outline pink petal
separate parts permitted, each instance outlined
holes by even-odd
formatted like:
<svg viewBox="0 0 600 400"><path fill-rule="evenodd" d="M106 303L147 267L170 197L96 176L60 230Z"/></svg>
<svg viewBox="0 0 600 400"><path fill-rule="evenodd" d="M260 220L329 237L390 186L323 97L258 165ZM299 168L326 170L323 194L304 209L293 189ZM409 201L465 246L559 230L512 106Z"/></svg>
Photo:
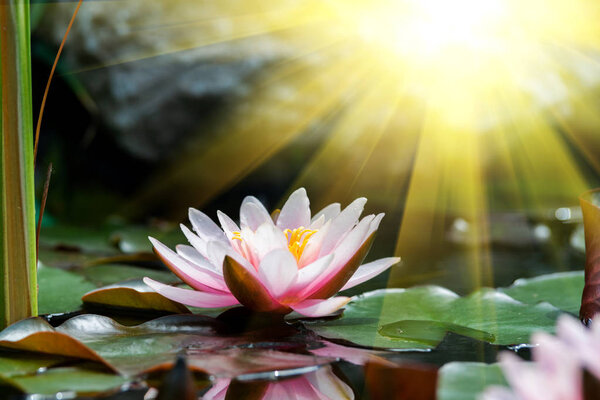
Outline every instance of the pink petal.
<svg viewBox="0 0 600 400"><path fill-rule="evenodd" d="M277 226L283 230L288 229L295 229L301 227L308 227L310 224L310 203L304 188L300 188L292 193L282 208L277 220Z"/></svg>
<svg viewBox="0 0 600 400"><path fill-rule="evenodd" d="M330 265L321 276L301 291L300 295L304 298L323 299L328 298L336 294L352 277L357 270L369 251L374 238L373 234L365 239L363 238L368 229L373 216L367 216L345 237L334 253L334 259Z"/></svg>
<svg viewBox="0 0 600 400"><path fill-rule="evenodd" d="M196 289L201 290L205 285L215 289L228 292L228 290L223 278L214 273L210 273L205 270L197 268L181 257L156 239L149 237L149 239L153 245L156 252L165 264L174 273L181 279L189 285Z"/></svg>
<svg viewBox="0 0 600 400"><path fill-rule="evenodd" d="M206 241L215 240L226 240L225 234L217 224L209 217L205 214L198 210L190 207L189 212L189 219L194 229L198 235L200 237Z"/></svg>
<svg viewBox="0 0 600 400"><path fill-rule="evenodd" d="M325 207L321 210L315 214L311 221L311 224L318 220L321 216L323 216L325 222L329 220L333 219L339 215L341 211L341 207L340 203L332 203Z"/></svg>
<svg viewBox="0 0 600 400"><path fill-rule="evenodd" d="M319 317L329 315L343 307L351 300L349 297L344 297L340 296L327 299L326 300L316 299L305 300L299 303L289 306L295 311L303 315L310 317Z"/></svg>
<svg viewBox="0 0 600 400"><path fill-rule="evenodd" d="M235 297L229 294L217 294L179 288L167 285L153 280L146 277L143 280L145 284L149 286L154 290L165 297L176 302L195 307L210 308L224 307L234 305L239 303Z"/></svg>
<svg viewBox="0 0 600 400"><path fill-rule="evenodd" d="M217 379L210 389L200 398L203 400L225 400L226 396L227 390L231 382L231 379Z"/></svg>
<svg viewBox="0 0 600 400"><path fill-rule="evenodd" d="M223 230L226 234L229 239L233 236L233 232L238 232L241 230L240 229L234 221L228 216L222 212L221 211L217 211L217 215L220 223Z"/></svg>
<svg viewBox="0 0 600 400"><path fill-rule="evenodd" d="M278 298L287 291L290 286L296 281L298 274L298 270L295 257L286 249L278 249L270 252L261 261L258 272L260 280L267 289L274 297Z"/></svg>
<svg viewBox="0 0 600 400"><path fill-rule="evenodd" d="M252 196L248 196L243 200L240 212L240 224L242 228L247 227L254 231L261 225L266 222L272 222L271 216L259 200Z"/></svg>
<svg viewBox="0 0 600 400"><path fill-rule="evenodd" d="M351 388L334 374L330 366L327 365L320 368L313 373L307 374L305 376L315 389L318 394L320 399L354 399L354 394Z"/></svg>
<svg viewBox="0 0 600 400"><path fill-rule="evenodd" d="M332 222L332 224L327 236L324 240L323 244L320 250L320 256L330 253L342 237L355 225L363 210L366 203L366 198L358 198L345 208Z"/></svg>
<svg viewBox="0 0 600 400"><path fill-rule="evenodd" d="M400 257L390 257L377 260L360 266L350 280L343 286L341 290L345 290L351 288L360 284L378 275L386 270L393 265L400 261Z"/></svg>
<svg viewBox="0 0 600 400"><path fill-rule="evenodd" d="M385 215L384 213L379 213L381 214L377 214L373 220L370 225L369 230L366 236L368 236L378 230L380 223Z"/></svg>

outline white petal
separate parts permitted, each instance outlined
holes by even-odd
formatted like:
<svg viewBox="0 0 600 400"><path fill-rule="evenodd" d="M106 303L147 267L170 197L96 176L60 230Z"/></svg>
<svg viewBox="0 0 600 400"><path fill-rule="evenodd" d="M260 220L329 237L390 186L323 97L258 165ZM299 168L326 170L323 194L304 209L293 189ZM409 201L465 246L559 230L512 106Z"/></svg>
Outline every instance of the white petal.
<svg viewBox="0 0 600 400"><path fill-rule="evenodd" d="M302 268L298 272L298 278L296 282L290 292L298 292L319 278L327 269L331 263L334 257L333 253L325 256Z"/></svg>
<svg viewBox="0 0 600 400"><path fill-rule="evenodd" d="M186 237L189 243L202 255L206 258L208 257L206 246L207 245L206 241L195 234L188 228L184 225L180 223L180 228Z"/></svg>
<svg viewBox="0 0 600 400"><path fill-rule="evenodd" d="M304 188L300 188L292 193L282 208L277 221L277 226L283 230L288 229L295 229L301 227L307 228L310 224L310 203Z"/></svg>
<svg viewBox="0 0 600 400"><path fill-rule="evenodd" d="M360 266L358 269L346 284L341 290L345 290L351 288L360 284L378 275L386 270L393 265L400 261L400 257L391 257L377 260Z"/></svg>
<svg viewBox="0 0 600 400"><path fill-rule="evenodd" d="M313 262L318 258L320 251L322 245L324 240L328 235L329 230L331 226L331 221L327 221L324 226L319 229L315 234L310 237L306 246L301 256L298 264L300 268L302 268L307 265Z"/></svg>
<svg viewBox="0 0 600 400"><path fill-rule="evenodd" d="M220 211L217 211L217 215L222 228L225 233L230 240L233 235L233 232L238 232L241 230L240 229L236 223L228 216L224 213Z"/></svg>
<svg viewBox="0 0 600 400"><path fill-rule="evenodd" d="M253 252L260 261L268 253L277 249L285 249L287 252L288 246L288 241L284 233L278 228L271 223L264 223L257 229L252 238L248 240L248 244L252 247Z"/></svg>
<svg viewBox="0 0 600 400"><path fill-rule="evenodd" d="M197 235L206 241L213 240L226 240L224 232L219 227L212 219L202 212L193 208L189 208L189 219Z"/></svg>
<svg viewBox="0 0 600 400"><path fill-rule="evenodd" d="M254 231L261 225L266 222L272 222L270 215L259 200L252 196L247 196L242 203L240 211L240 224L242 228L247 227Z"/></svg>
<svg viewBox="0 0 600 400"><path fill-rule="evenodd" d="M158 254L172 271L189 285L202 291L203 286L208 286L215 289L223 291L229 291L223 279L223 277L214 272L198 268L174 252L156 239L149 237L150 240Z"/></svg>
<svg viewBox="0 0 600 400"><path fill-rule="evenodd" d="M217 294L179 288L163 284L146 277L143 279L144 283L160 294L176 302L195 307L210 308L224 307L239 304L236 298L230 294Z"/></svg>
<svg viewBox="0 0 600 400"><path fill-rule="evenodd" d="M324 240L319 254L322 256L331 252L340 240L357 222L363 210L366 203L366 198L358 198L345 208L332 222L332 224L327 236Z"/></svg>
<svg viewBox="0 0 600 400"><path fill-rule="evenodd" d="M380 223L385 215L384 213L381 213L377 215L376 216L373 220L370 225L369 230L367 234L367 237L371 235L373 233L378 230Z"/></svg>
<svg viewBox="0 0 600 400"><path fill-rule="evenodd" d="M329 315L346 305L351 299L348 297L343 297L335 297L324 300L318 299L313 299L305 300L299 303L289 306L295 311L303 315L310 317L317 317Z"/></svg>
<svg viewBox="0 0 600 400"><path fill-rule="evenodd" d="M316 215L312 218L311 223L314 223L319 217L323 216L326 222L327 221L333 219L339 215L341 211L341 207L340 203L332 203L325 207L321 210L315 214Z"/></svg>
<svg viewBox="0 0 600 400"><path fill-rule="evenodd" d="M254 275L256 275L256 270L248 260L238 254L231 246L223 244L223 242L217 241L212 241L207 244L207 251L209 254L209 259L216 265L220 265L222 271L223 262L226 255L230 256L232 258L236 261L243 266Z"/></svg>
<svg viewBox="0 0 600 400"><path fill-rule="evenodd" d="M199 268L208 270L213 272L222 276L222 265L216 265L211 262L199 253L194 247L186 245L176 245L176 253Z"/></svg>
<svg viewBox="0 0 600 400"><path fill-rule="evenodd" d="M325 224L326 220L325 221L325 216L322 215L316 219L311 220L311 225L310 223L309 229L317 230L321 228Z"/></svg>
<svg viewBox="0 0 600 400"><path fill-rule="evenodd" d="M260 263L259 270L259 277L261 281L273 296L277 298L284 294L288 289L297 279L298 271L296 260L294 256L287 250L277 249L267 254Z"/></svg>

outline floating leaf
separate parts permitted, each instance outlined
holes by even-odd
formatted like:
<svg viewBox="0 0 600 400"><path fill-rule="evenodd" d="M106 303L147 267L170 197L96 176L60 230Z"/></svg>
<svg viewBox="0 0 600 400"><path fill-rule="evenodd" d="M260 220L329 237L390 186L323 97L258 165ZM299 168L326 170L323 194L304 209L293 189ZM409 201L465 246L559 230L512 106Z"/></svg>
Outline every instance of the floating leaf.
<svg viewBox="0 0 600 400"><path fill-rule="evenodd" d="M71 367L62 367L60 368L53 368L37 374L13 376L8 378L0 378L0 382L10 385L25 393L40 394L52 394L60 392L73 392L82 395L94 395L118 389L122 385L127 382L126 378L93 368Z"/></svg>
<svg viewBox="0 0 600 400"><path fill-rule="evenodd" d="M18 352L7 353L0 353L0 378L7 378L13 376L23 375L36 373L41 368L46 368L59 363L64 362L65 358L59 357L45 356L37 354L29 354Z"/></svg>
<svg viewBox="0 0 600 400"><path fill-rule="evenodd" d="M98 286L103 286L110 285L125 281L147 277L167 284L181 282L172 272L133 266L122 264L104 264L102 265L95 265L84 268L77 272L83 275L89 281Z"/></svg>
<svg viewBox="0 0 600 400"><path fill-rule="evenodd" d="M124 253L153 253L152 245L148 239L148 235L153 237L170 247L174 247L178 244L185 242L185 238L180 229L174 229L170 227L167 229L160 229L135 226L127 226L113 231L110 236L112 242L117 243L119 249Z"/></svg>
<svg viewBox="0 0 600 400"><path fill-rule="evenodd" d="M118 252L118 248L109 240L110 232L115 228L106 227L93 229L61 225L63 226L54 226L46 227L41 231L40 240L40 246L47 248L61 248L88 253L111 254Z"/></svg>
<svg viewBox="0 0 600 400"><path fill-rule="evenodd" d="M163 317L135 326L124 326L107 317L90 314L73 317L55 329L39 317L18 322L0 333L0 347L79 358L100 362L126 376L134 376L144 372L169 369L178 354L185 352L190 368L202 372L206 372L219 378L232 378L248 374L266 374L267 379L278 376L273 371L303 369L330 363L332 358L278 351L277 348L297 350L311 345L317 347L319 343L310 343L305 335L300 335L294 328L286 327L288 333L272 328L266 329L263 336L252 334L229 336L220 334L221 322L212 318L189 315L178 315ZM290 334L297 336L285 337Z"/></svg>
<svg viewBox="0 0 600 400"><path fill-rule="evenodd" d="M489 364L474 362L453 362L445 365L439 370L439 378L437 392L437 396L438 400L476 400L486 387L493 385L497 385L508 386L501 369L498 364Z"/></svg>
<svg viewBox="0 0 600 400"><path fill-rule="evenodd" d="M578 314L581 303L582 294L584 283L584 271L573 271L556 273L525 279L518 279L510 287L498 289L515 299L524 303L530 304L534 304L545 301L560 309L574 314Z"/></svg>
<svg viewBox="0 0 600 400"><path fill-rule="evenodd" d="M441 342L448 332L452 332L464 336L491 343L495 341L494 335L484 331L473 329L463 326L451 323L445 322L421 320L403 320L381 326L378 332L383 336L393 339L399 339L409 341L413 341L429 345L434 346Z"/></svg>
<svg viewBox="0 0 600 400"><path fill-rule="evenodd" d="M97 287L77 274L55 268L40 266L38 269L39 301L39 313L43 314L62 313L76 310L82 305L81 296Z"/></svg>
<svg viewBox="0 0 600 400"><path fill-rule="evenodd" d="M420 320L446 322L489 333L495 337L495 344L504 345L528 343L531 332L541 330L553 333L556 318L560 311L549 304L531 305L523 304L500 292L490 289L483 289L463 298L444 288L433 286L427 286L408 289L384 289L367 293L356 297L348 304L342 316L337 319L308 321L304 322L307 327L325 338L346 340L362 346L389 348L423 350L435 347L432 343L415 342L416 337L406 340L386 337L379 333L380 326L403 320ZM425 340L431 340L427 333L423 333Z"/></svg>
<svg viewBox="0 0 600 400"><path fill-rule="evenodd" d="M85 294L81 299L85 304L95 306L101 306L113 308L139 310L146 310L171 313L190 313L189 309L185 306L175 302L157 293L140 280L134 280L93 290Z"/></svg>

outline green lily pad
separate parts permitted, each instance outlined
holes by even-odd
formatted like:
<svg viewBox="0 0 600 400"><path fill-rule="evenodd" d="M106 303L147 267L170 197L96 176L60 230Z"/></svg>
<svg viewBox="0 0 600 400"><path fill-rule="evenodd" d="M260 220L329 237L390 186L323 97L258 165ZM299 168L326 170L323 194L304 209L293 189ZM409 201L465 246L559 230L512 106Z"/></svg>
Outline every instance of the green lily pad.
<svg viewBox="0 0 600 400"><path fill-rule="evenodd" d="M153 248L147 236L154 237L170 247L174 247L179 244L188 242L182 232L178 228L160 229L135 226L129 226L114 230L110 235L111 241L118 244L119 249L124 253L130 254L133 253L153 253Z"/></svg>
<svg viewBox="0 0 600 400"><path fill-rule="evenodd" d="M37 374L12 376L8 378L0 378L0 382L10 385L25 393L38 394L52 394L60 392L72 392L82 395L94 395L116 390L129 380L121 376L92 368L72 367L63 367L59 368L53 368Z"/></svg>
<svg viewBox="0 0 600 400"><path fill-rule="evenodd" d="M46 368L64 362L65 358L59 357L45 356L37 354L25 354L21 352L17 353L0 353L0 378L8 378L14 376L30 374L36 373L41 368Z"/></svg>
<svg viewBox="0 0 600 400"><path fill-rule="evenodd" d="M298 337L289 338L273 327L266 329L263 337L257 334L233 336L219 333L223 323L211 318L192 315L176 315L159 318L136 326L124 326L107 317L90 314L85 314L70 319L55 329L41 318L32 318L15 323L0 333L0 347L82 359L98 362L126 377L132 377L144 373L170 368L178 354L185 353L189 367L196 371L207 373L217 378L233 378L249 374L254 375L278 371L303 370L309 367L316 367L333 362L334 358L280 351L276 348L299 348ZM284 325L288 335L291 328ZM321 344L310 342L316 347ZM309 338L305 338L307 347Z"/></svg>
<svg viewBox="0 0 600 400"><path fill-rule="evenodd" d="M437 400L476 400L485 389L491 385L508 386L501 369L498 364L489 364L473 362L452 362L443 366L439 371L439 375L437 391Z"/></svg>
<svg viewBox="0 0 600 400"><path fill-rule="evenodd" d="M485 332L494 335L494 344L505 345L528 343L531 333L539 330L553 332L556 319L560 311L549 304L530 305L519 302L500 292L490 289L483 289L463 298L446 289L435 286L425 286L408 289L384 289L370 292L356 297L348 304L341 318L330 320L308 320L304 322L307 328L326 338L344 340L363 346L385 348L424 350L435 347L428 333L423 331L423 336L428 343L416 341L419 337L412 337L408 340L383 336L380 332L381 326L399 321L410 320L434 321L455 324L460 326Z"/></svg>
<svg viewBox="0 0 600 400"><path fill-rule="evenodd" d="M403 320L381 326L379 329L379 334L392 339L399 339L409 341L413 341L433 346L435 346L442 341L444 337L449 331L457 334L492 343L495 341L494 335L484 331L473 329L459 325L446 322L419 320Z"/></svg>
<svg viewBox="0 0 600 400"><path fill-rule="evenodd" d="M183 305L166 298L153 290L140 280L133 280L104 287L93 290L85 294L81 299L85 304L96 306L102 306L111 308L152 311L172 313L190 313L189 309Z"/></svg>
<svg viewBox="0 0 600 400"><path fill-rule="evenodd" d="M581 305L581 299L584 283L584 271L573 271L571 272L565 272L555 273L527 279L518 279L510 287L498 289L515 299L524 303L531 304L536 304L540 302L545 301L564 311L577 314Z"/></svg>
<svg viewBox="0 0 600 400"><path fill-rule="evenodd" d="M92 282L99 287L103 286L116 284L120 282L147 277L168 284L181 282L179 278L171 272L133 266L122 264L104 264L90 266L82 269L77 272L84 276L88 281Z"/></svg>
<svg viewBox="0 0 600 400"><path fill-rule="evenodd" d="M51 248L61 247L86 253L113 254L118 252L118 248L108 239L113 228L108 227L96 228L86 228L61 225L54 226L44 227L40 234L40 247Z"/></svg>
<svg viewBox="0 0 600 400"><path fill-rule="evenodd" d="M82 305L81 296L87 292L96 288L96 286L77 274L55 268L52 268L41 265L38 269L39 307L39 313L43 314L62 313L76 310Z"/></svg>

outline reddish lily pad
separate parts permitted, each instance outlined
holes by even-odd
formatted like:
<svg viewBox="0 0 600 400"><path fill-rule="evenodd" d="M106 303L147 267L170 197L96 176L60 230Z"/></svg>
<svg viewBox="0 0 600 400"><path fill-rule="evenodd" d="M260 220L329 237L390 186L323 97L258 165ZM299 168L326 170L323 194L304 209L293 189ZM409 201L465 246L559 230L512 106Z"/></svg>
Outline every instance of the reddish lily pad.
<svg viewBox="0 0 600 400"><path fill-rule="evenodd" d="M117 284L111 285L93 290L85 294L81 299L86 305L97 306L121 309L142 310L146 310L178 314L191 312L186 306L168 299L154 291L140 280L134 280Z"/></svg>

